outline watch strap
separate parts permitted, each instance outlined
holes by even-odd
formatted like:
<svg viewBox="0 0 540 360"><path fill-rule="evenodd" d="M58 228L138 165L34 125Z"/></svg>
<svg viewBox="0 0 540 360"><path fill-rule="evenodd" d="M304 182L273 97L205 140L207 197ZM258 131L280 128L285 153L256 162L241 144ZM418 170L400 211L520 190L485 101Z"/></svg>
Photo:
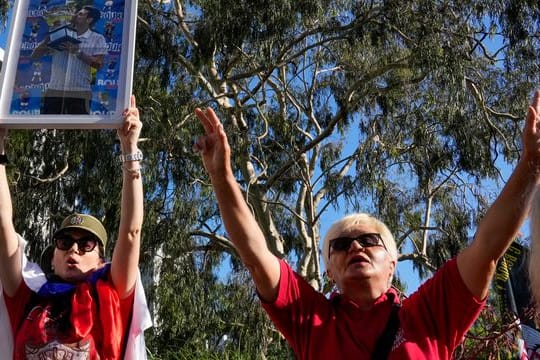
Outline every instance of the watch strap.
<svg viewBox="0 0 540 360"><path fill-rule="evenodd" d="M134 161L139 161L143 160L143 153L139 150L138 149L135 153L127 154L124 155L124 154L119 155L119 159L123 164L123 162Z"/></svg>

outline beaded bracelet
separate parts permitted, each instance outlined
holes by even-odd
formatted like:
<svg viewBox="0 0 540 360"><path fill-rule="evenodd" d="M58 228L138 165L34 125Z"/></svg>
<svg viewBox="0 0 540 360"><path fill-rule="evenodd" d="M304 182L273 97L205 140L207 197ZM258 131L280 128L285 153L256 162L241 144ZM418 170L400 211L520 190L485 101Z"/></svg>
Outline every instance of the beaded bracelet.
<svg viewBox="0 0 540 360"><path fill-rule="evenodd" d="M124 170L130 175L134 178L137 179L142 176L141 169L140 167L136 168L127 168L126 166L122 165L122 169Z"/></svg>

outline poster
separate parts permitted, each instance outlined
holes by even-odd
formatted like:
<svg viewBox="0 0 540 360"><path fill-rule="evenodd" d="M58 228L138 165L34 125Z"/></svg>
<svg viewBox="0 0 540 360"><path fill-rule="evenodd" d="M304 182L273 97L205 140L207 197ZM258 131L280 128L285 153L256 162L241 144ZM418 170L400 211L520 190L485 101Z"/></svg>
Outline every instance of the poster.
<svg viewBox="0 0 540 360"><path fill-rule="evenodd" d="M129 104L132 85L136 11L136 2L127 0L16 0L0 81L0 125L8 127L29 128L115 128L121 123L121 114Z"/></svg>

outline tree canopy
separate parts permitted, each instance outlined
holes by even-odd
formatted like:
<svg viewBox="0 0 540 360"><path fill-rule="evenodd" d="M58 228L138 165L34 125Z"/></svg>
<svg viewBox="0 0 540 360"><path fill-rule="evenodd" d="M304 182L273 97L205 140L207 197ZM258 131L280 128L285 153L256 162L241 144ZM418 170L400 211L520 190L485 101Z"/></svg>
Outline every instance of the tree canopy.
<svg viewBox="0 0 540 360"><path fill-rule="evenodd" d="M539 82L540 6L537 0L392 1L289 0L191 1L147 1L139 1L134 90L142 114L146 207L141 266L157 326L149 333L149 351L156 359L211 358L225 352L234 358L283 358L292 354L261 311L256 296L223 227L209 181L198 155L191 151L193 139L203 131L192 113L195 107L212 106L223 121L232 146L235 174L274 254L288 260L316 288L328 290L319 254L321 227L330 213L369 212L388 224L398 243L401 261L412 261L419 276L426 277L467 244L479 219L496 194L487 184L501 183L501 165L514 162L519 157L520 135L528 102ZM53 228L67 211L90 211L103 219L113 238L119 214L120 166L115 160L119 148L113 131L17 131L11 133L9 144L14 161L9 169L15 208L16 227L30 242L31 255L38 256Z"/></svg>

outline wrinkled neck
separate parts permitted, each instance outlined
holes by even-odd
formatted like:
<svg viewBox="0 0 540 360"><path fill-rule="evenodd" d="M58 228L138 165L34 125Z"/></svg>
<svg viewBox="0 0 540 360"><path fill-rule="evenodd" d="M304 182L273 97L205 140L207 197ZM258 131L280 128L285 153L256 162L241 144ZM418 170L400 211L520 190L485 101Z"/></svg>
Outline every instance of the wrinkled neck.
<svg viewBox="0 0 540 360"><path fill-rule="evenodd" d="M362 282L357 281L351 284L344 284L343 288L340 289L340 293L355 303L361 310L366 311L371 309L379 298L388 291L389 287L373 284L370 281Z"/></svg>

